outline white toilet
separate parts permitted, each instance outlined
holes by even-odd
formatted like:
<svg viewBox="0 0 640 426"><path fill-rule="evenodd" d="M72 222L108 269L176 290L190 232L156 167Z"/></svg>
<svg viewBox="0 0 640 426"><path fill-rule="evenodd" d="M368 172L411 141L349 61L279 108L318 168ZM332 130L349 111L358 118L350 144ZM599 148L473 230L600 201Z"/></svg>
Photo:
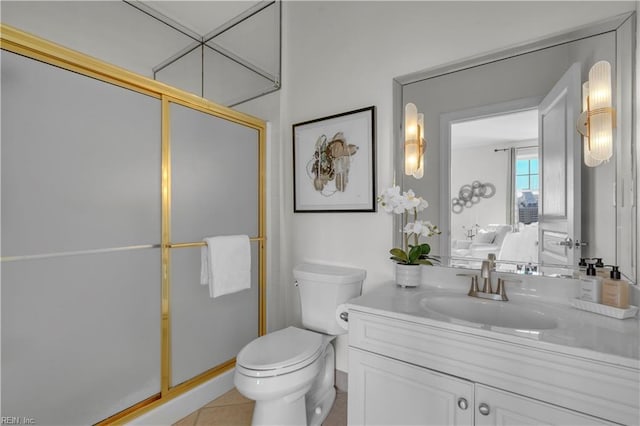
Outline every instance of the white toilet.
<svg viewBox="0 0 640 426"><path fill-rule="evenodd" d="M245 346L237 355L234 382L238 391L246 397L255 401L252 425L320 425L332 408L336 392L334 386L335 352L331 342L337 335L346 333L346 329L341 326L337 318L337 307L360 294L366 271L360 269L314 264L301 264L292 270L300 293L302 322L305 329L290 327L259 337Z"/></svg>

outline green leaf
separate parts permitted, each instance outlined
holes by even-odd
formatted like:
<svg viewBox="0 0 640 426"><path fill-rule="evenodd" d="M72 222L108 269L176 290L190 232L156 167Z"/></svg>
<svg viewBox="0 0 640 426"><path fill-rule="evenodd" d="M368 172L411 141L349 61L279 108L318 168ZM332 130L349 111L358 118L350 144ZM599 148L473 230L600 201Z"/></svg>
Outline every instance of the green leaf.
<svg viewBox="0 0 640 426"><path fill-rule="evenodd" d="M430 245L426 243L416 245L409 245L408 253L400 248L394 248L389 251L391 255L390 259L397 263L409 265L416 265L420 264L433 266L432 260L437 262L437 259L429 256L431 249Z"/></svg>
<svg viewBox="0 0 640 426"><path fill-rule="evenodd" d="M430 253L431 249L430 245L428 243L424 243L420 245L421 249L421 256L426 256Z"/></svg>
<svg viewBox="0 0 640 426"><path fill-rule="evenodd" d="M393 256L398 258L405 262L409 261L409 258L406 253L402 249L398 248L394 248L390 250L390 254L394 255Z"/></svg>
<svg viewBox="0 0 640 426"><path fill-rule="evenodd" d="M418 259L420 258L422 252L422 248L419 244L418 246L414 246L410 249L408 257L409 263L414 264L415 264Z"/></svg>

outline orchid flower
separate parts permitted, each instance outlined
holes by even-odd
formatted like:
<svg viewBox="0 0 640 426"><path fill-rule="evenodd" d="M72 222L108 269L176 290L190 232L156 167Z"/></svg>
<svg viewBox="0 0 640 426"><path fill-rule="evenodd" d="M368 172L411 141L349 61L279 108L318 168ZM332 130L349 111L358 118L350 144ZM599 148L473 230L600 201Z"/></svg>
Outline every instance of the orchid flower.
<svg viewBox="0 0 640 426"><path fill-rule="evenodd" d="M441 233L437 226L428 221L418 220L418 212L425 210L429 205L427 201L421 197L416 196L411 188L402 194L399 186L394 186L385 190L376 200L387 213L403 214L406 225L403 230L404 235L403 248L395 248L390 251L392 255L391 259L403 264L433 264L427 259L434 259L429 256L430 250L429 244L425 243L419 244L419 237L430 237ZM410 212L413 213L414 222L408 222ZM409 245L409 239L412 235L414 239L414 245Z"/></svg>

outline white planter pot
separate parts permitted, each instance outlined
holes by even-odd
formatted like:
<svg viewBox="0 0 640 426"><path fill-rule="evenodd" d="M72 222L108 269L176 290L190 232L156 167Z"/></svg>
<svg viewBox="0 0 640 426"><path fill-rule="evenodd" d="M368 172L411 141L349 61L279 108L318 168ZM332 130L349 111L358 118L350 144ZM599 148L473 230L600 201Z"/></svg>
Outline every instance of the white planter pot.
<svg viewBox="0 0 640 426"><path fill-rule="evenodd" d="M421 273L422 269L421 265L414 265L396 264L396 281L397 285L404 287L416 287L420 285L421 279Z"/></svg>

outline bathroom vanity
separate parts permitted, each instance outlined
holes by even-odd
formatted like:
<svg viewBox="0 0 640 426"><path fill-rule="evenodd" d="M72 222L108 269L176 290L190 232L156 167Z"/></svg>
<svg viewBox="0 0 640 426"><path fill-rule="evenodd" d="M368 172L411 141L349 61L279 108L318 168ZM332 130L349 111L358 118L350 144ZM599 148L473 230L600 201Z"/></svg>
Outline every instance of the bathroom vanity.
<svg viewBox="0 0 640 426"><path fill-rule="evenodd" d="M423 277L423 284L416 288L401 288L391 282L349 302L349 389L348 418L352 425L383 424L389 425L430 424L444 425L539 424L588 425L593 424L637 424L640 420L640 331L638 318L620 320L574 309L568 304L576 288L575 280L555 280L554 284L532 284L533 280L518 284L509 284L509 302L482 300L467 296L466 280L454 276L446 286L438 279L430 280Z"/></svg>

